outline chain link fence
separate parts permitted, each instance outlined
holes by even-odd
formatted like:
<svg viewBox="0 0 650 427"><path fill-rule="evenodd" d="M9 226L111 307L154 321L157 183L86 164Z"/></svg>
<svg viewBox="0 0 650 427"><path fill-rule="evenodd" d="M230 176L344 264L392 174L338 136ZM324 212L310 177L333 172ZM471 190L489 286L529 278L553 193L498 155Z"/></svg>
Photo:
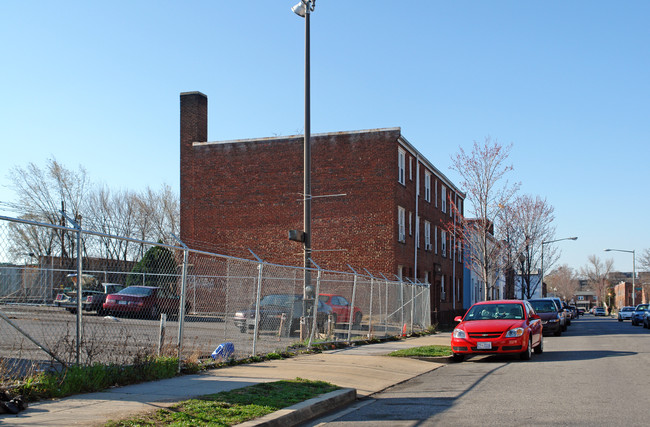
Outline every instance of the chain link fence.
<svg viewBox="0 0 650 427"><path fill-rule="evenodd" d="M176 355L181 360L193 361L207 358L222 344L231 343L235 359L285 350L292 345L379 338L426 330L431 325L430 286L361 274L312 269L307 276L303 268L278 265L192 250L181 243L170 245L102 234L97 232L0 216L0 374L4 379L20 377L38 370L73 364L128 364L150 355ZM39 247L38 255L27 248Z"/></svg>

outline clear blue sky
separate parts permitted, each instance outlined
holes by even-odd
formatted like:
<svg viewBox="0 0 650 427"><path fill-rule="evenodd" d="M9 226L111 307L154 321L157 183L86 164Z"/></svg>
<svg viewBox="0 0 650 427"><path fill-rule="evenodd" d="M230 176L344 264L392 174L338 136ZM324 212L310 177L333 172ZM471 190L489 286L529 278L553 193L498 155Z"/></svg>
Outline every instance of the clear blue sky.
<svg viewBox="0 0 650 427"><path fill-rule="evenodd" d="M631 254L601 252L606 247L641 250L650 247L650 229L648 225L650 169L650 1L602 1L370 1L318 0L312 19L312 133L400 126L405 137L457 184L460 179L449 169L451 154L489 136L505 144L513 143L511 181L522 181L522 193L545 197L555 208L557 238L580 236L577 242L560 242L561 261L576 269L586 264L589 254L614 259L616 269L631 271ZM4 0L0 2L1 102L0 202L14 200L6 173L12 165L40 164L52 156L71 169L83 164L93 181L136 190L168 184L179 191L179 92L199 90L209 97L209 137L211 141L297 134L303 131L304 22L289 10L297 0L251 1L113 1L109 2Z"/></svg>

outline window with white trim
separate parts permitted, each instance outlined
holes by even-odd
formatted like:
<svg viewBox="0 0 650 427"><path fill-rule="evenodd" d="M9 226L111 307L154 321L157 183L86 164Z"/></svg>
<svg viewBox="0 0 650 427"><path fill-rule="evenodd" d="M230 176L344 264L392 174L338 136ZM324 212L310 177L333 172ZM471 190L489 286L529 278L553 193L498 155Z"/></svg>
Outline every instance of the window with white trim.
<svg viewBox="0 0 650 427"><path fill-rule="evenodd" d="M416 216L416 225L415 230L416 236L415 236L417 248L420 248L420 217L418 216Z"/></svg>
<svg viewBox="0 0 650 427"><path fill-rule="evenodd" d="M442 301L446 301L446 297L445 280L445 276L443 275L441 275L441 299Z"/></svg>
<svg viewBox="0 0 650 427"><path fill-rule="evenodd" d="M441 248L442 256L445 257L446 257L446 244L447 234L445 230L441 230Z"/></svg>
<svg viewBox="0 0 650 427"><path fill-rule="evenodd" d="M398 231L399 233L398 238L399 242L405 242L405 209L402 207L398 207Z"/></svg>
<svg viewBox="0 0 650 427"><path fill-rule="evenodd" d="M404 150L400 149L398 151L398 182L402 184L403 185L405 185L405 165L406 153Z"/></svg>
<svg viewBox="0 0 650 427"><path fill-rule="evenodd" d="M413 178L413 158L411 157L409 157L409 178L412 182Z"/></svg>
<svg viewBox="0 0 650 427"><path fill-rule="evenodd" d="M431 250L431 237L430 235L431 231L430 222L425 220L424 223L424 230L425 248L426 252Z"/></svg>
<svg viewBox="0 0 650 427"><path fill-rule="evenodd" d="M430 202L431 200L431 174L427 171L425 171L425 201Z"/></svg>
<svg viewBox="0 0 650 427"><path fill-rule="evenodd" d="M437 209L438 205L438 181L436 178L435 183L434 194L435 202L435 206Z"/></svg>
<svg viewBox="0 0 650 427"><path fill-rule="evenodd" d="M413 235L412 228L412 212L409 211L409 236L411 236Z"/></svg>
<svg viewBox="0 0 650 427"><path fill-rule="evenodd" d="M446 188L443 184L443 186L441 186L441 209L443 213L446 213L447 211L446 196Z"/></svg>
<svg viewBox="0 0 650 427"><path fill-rule="evenodd" d="M438 254L438 227L436 226L434 226L434 253L437 254Z"/></svg>

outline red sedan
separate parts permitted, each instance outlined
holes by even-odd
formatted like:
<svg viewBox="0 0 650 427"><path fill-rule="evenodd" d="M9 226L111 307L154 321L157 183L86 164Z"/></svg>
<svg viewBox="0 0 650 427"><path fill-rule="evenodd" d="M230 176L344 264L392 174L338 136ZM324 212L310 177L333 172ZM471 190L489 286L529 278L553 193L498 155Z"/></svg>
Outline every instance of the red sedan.
<svg viewBox="0 0 650 427"><path fill-rule="evenodd" d="M356 306L351 311L351 305L347 300L347 299L340 295L320 293L319 296L319 300L332 308L333 316L333 323L349 323L351 314L352 316L352 323L356 326L360 325L363 317L363 315L360 308Z"/></svg>
<svg viewBox="0 0 650 427"><path fill-rule="evenodd" d="M454 361L462 361L466 355L481 354L519 354L522 360L530 359L533 351L540 355L543 351L542 320L527 301L515 300L500 300L479 302L470 307L464 317L458 316L455 321L460 322L453 331L451 342Z"/></svg>

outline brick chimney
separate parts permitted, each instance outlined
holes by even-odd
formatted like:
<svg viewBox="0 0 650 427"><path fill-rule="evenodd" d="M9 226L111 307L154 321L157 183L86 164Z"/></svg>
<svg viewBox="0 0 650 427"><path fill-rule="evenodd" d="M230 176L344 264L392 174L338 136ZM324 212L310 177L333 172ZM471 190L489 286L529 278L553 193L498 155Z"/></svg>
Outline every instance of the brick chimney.
<svg viewBox="0 0 650 427"><path fill-rule="evenodd" d="M192 240L194 235L194 189L195 178L193 168L193 160L194 152L192 142L207 142L207 96L199 91L193 92L185 92L180 94L180 199L181 229L181 240Z"/></svg>

